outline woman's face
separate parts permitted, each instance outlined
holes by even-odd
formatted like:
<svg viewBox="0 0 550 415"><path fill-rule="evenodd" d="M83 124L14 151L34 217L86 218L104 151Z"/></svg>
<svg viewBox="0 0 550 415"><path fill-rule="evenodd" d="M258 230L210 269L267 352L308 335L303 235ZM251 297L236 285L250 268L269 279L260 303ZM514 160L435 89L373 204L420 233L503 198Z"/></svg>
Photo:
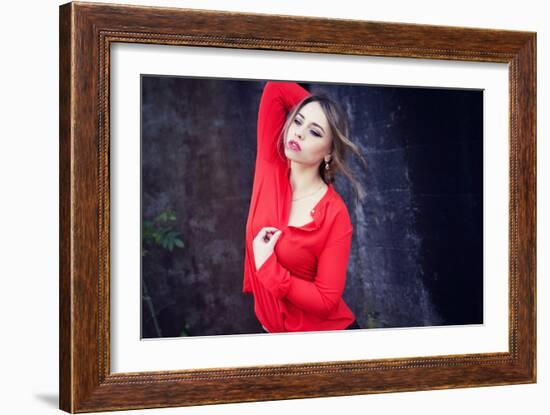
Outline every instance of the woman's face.
<svg viewBox="0 0 550 415"><path fill-rule="evenodd" d="M288 129L285 139L284 148L286 157L291 160L300 163L312 165L319 165L323 158L330 153L332 139L328 122L324 112L318 102L314 101L307 104L300 109Z"/></svg>

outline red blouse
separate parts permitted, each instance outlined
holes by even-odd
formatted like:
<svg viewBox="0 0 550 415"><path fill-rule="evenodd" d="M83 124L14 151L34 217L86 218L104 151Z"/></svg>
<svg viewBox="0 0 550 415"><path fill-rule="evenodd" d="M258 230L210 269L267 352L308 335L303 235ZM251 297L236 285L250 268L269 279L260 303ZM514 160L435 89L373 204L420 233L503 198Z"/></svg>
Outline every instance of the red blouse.
<svg viewBox="0 0 550 415"><path fill-rule="evenodd" d="M254 307L257 318L269 332L315 331L344 329L356 319L353 313L342 299L345 283L353 229L346 205L330 183L325 194L311 211L312 221L302 226L288 226L292 193L290 182L290 164L284 155L277 152L277 142L288 113L309 93L297 84L285 82L266 82L260 102L257 129L257 154L253 187L246 229L246 237L243 292L254 294ZM252 245L254 237L264 226L273 226L283 231L275 246L274 252L257 271L255 264Z"/></svg>

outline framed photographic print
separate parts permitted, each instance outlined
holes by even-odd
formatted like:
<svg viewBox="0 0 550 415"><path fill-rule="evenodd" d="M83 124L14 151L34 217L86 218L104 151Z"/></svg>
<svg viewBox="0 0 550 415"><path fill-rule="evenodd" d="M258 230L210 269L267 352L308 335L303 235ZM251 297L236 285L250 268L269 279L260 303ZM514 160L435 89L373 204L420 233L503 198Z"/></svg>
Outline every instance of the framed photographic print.
<svg viewBox="0 0 550 415"><path fill-rule="evenodd" d="M525 32L197 10L81 3L60 6L60 408L70 413L527 383L536 382L536 33Z"/></svg>

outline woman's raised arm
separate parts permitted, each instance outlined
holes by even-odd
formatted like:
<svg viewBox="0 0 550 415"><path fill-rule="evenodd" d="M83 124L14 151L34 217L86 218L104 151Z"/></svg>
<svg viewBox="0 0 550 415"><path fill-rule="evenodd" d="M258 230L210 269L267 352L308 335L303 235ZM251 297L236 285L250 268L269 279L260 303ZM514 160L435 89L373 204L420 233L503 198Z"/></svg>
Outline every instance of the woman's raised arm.
<svg viewBox="0 0 550 415"><path fill-rule="evenodd" d="M260 102L258 115L257 134L257 144L258 160L269 162L276 162L278 157L277 148L277 141L286 120L288 114L292 109L296 105L304 98L308 96L309 92L297 84L290 82L282 82L268 81L264 87Z"/></svg>

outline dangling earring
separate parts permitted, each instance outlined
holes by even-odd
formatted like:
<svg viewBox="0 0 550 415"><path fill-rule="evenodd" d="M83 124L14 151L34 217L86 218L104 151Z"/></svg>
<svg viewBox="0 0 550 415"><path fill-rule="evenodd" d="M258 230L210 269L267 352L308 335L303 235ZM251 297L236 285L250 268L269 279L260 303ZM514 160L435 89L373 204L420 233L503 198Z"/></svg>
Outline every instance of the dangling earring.
<svg viewBox="0 0 550 415"><path fill-rule="evenodd" d="M325 173L329 181L332 180L332 176L331 174L329 161L325 160Z"/></svg>

